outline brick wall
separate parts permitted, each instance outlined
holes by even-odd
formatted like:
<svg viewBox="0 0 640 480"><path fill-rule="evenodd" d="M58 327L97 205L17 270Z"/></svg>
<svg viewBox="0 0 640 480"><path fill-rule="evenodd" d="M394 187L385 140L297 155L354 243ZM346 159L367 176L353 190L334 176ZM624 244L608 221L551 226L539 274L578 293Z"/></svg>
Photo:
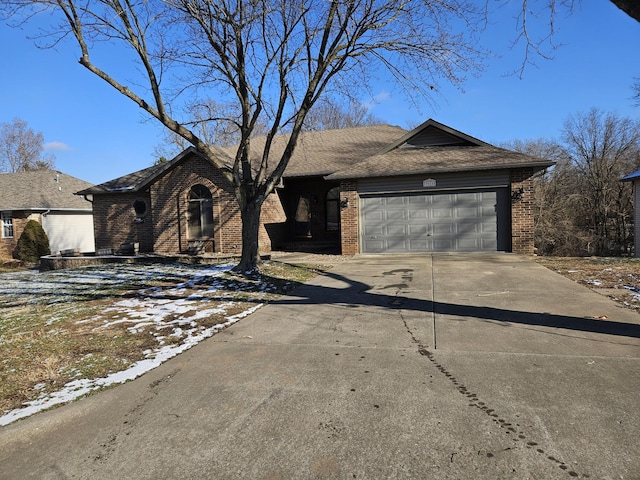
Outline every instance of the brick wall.
<svg viewBox="0 0 640 480"><path fill-rule="evenodd" d="M190 195L191 187L199 183L211 191L213 200L213 212L214 230L212 243L209 247L212 251L229 253L227 239L223 234L222 229L228 227L232 229L239 220L239 214L230 201L234 199L226 180L207 160L195 155L191 155L151 185L150 192L154 225L154 251L160 253L174 253L186 251L189 245L188 228L188 216L187 212Z"/></svg>
<svg viewBox="0 0 640 480"><path fill-rule="evenodd" d="M187 210L191 186L201 183L212 192L214 230L212 250L216 252L232 254L240 253L242 248L242 223L240 211L231 185L218 169L205 159L195 155L191 155L161 178L150 187L153 219L154 217L154 251L161 253L173 253L187 250L189 241L187 227ZM272 225L285 221L284 213L277 194L267 196L263 205L261 223L258 240L260 251L265 252L271 251L271 239L264 223Z"/></svg>
<svg viewBox="0 0 640 480"><path fill-rule="evenodd" d="M9 260L9 259L13 258L14 253L18 240L22 233L26 224L31 218L41 222L40 214L29 215L28 212L18 211L12 212L13 230L13 237L9 238L0 238L0 258Z"/></svg>
<svg viewBox="0 0 640 480"><path fill-rule="evenodd" d="M122 243L140 242L140 252L151 252L153 248L153 219L150 206L150 198L148 193L117 193L119 194L94 195L93 208L95 245L95 249L112 249L117 250ZM136 201L143 201L146 205L146 211L144 215L138 215L133 208Z"/></svg>
<svg viewBox="0 0 640 480"><path fill-rule="evenodd" d="M534 253L534 225L533 202L533 168L521 168L512 170L511 177L511 189L512 203L511 207L512 215L512 250L514 253L530 255Z"/></svg>
<svg viewBox="0 0 640 480"><path fill-rule="evenodd" d="M287 234L286 225L286 215L279 195L275 191L264 200L261 216L261 227L259 233L259 245L260 251L266 252L284 243Z"/></svg>
<svg viewBox="0 0 640 480"><path fill-rule="evenodd" d="M230 183L210 162L196 155L190 155L152 184L146 192L134 193L117 193L94 196L93 208L96 249L117 249L121 243L140 242L140 251L172 254L186 251L189 247L187 211L191 187L200 183L212 192L214 231L213 237L206 246L207 250L223 253L240 253L242 246L242 226L240 212ZM259 244L261 251L271 251L271 240L264 223L276 224L285 221L285 215L277 195L273 194L266 199L263 206L263 221L259 233ZM143 201L147 207L143 216L135 213L134 206L135 201Z"/></svg>
<svg viewBox="0 0 640 480"><path fill-rule="evenodd" d="M359 227L358 223L359 211L359 207L358 196L356 188L356 181L346 180L341 182L340 202L341 206L341 247L343 255L353 255L359 253Z"/></svg>

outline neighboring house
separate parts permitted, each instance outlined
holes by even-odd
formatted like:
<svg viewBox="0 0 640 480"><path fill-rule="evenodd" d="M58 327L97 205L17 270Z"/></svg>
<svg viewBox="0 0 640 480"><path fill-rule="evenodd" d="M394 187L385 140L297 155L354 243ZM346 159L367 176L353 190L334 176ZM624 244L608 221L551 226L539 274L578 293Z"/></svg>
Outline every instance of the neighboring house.
<svg viewBox="0 0 640 480"><path fill-rule="evenodd" d="M1 218L0 247L0 258L11 258L17 245L18 240L27 222L32 219L41 223L49 239L52 254L65 250L77 249L85 252L94 250L92 207L90 203L74 194L80 189L86 189L92 184L57 171L49 170L37 170L25 172L0 174L0 214Z"/></svg>
<svg viewBox="0 0 640 480"><path fill-rule="evenodd" d="M332 248L343 254L396 252L491 251L533 253L532 177L554 163L492 146L430 119L410 132L387 124L339 130L305 132L301 137L279 188L264 202L259 242L261 250L282 249ZM172 160L79 192L93 201L96 249L117 248L120 243L139 242L141 251L172 253L190 251L196 244L211 252L239 253L241 245L241 219L231 186L218 170L191 147ZM275 139L271 153L274 159L278 159L287 140L285 135ZM256 160L265 139L252 139L252 147Z"/></svg>
<svg viewBox="0 0 640 480"><path fill-rule="evenodd" d="M623 182L632 182L633 187L634 207L634 257L640 257L640 169L620 179Z"/></svg>

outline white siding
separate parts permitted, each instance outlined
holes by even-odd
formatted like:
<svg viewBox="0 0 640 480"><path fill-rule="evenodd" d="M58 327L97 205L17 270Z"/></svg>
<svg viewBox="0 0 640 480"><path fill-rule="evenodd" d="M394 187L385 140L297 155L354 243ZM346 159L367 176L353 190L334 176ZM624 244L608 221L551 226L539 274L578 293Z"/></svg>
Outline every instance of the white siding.
<svg viewBox="0 0 640 480"><path fill-rule="evenodd" d="M93 216L90 212L86 213L72 212L52 212L42 216L42 225L49 238L51 253L55 255L62 250L77 249L83 252L93 252L95 248L93 224Z"/></svg>

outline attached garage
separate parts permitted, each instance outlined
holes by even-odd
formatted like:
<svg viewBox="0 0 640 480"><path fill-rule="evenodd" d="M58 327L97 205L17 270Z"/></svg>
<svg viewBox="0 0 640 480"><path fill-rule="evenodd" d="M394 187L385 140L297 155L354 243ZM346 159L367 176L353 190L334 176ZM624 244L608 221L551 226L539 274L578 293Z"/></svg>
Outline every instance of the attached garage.
<svg viewBox="0 0 640 480"><path fill-rule="evenodd" d="M497 191L479 191L472 192L429 194L403 194L362 196L360 208L362 223L362 253L405 252L453 252L498 251L498 232Z"/></svg>
<svg viewBox="0 0 640 480"><path fill-rule="evenodd" d="M533 253L533 175L554 164L549 161L496 147L432 120L428 121L370 157L325 177L329 181L340 181L342 253L463 252L506 252Z"/></svg>

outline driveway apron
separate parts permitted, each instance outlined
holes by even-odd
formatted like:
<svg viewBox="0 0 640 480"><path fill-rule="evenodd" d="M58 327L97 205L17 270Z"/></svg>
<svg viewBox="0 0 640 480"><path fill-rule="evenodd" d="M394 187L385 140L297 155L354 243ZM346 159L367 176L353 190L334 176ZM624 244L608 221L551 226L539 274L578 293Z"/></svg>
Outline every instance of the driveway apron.
<svg viewBox="0 0 640 480"><path fill-rule="evenodd" d="M371 479L398 478L471 479L640 478L640 395L640 315L519 256L507 254L358 256L339 264L280 300L266 306L235 325L132 382L67 405L0 428L0 478L81 479L141 478Z"/></svg>

